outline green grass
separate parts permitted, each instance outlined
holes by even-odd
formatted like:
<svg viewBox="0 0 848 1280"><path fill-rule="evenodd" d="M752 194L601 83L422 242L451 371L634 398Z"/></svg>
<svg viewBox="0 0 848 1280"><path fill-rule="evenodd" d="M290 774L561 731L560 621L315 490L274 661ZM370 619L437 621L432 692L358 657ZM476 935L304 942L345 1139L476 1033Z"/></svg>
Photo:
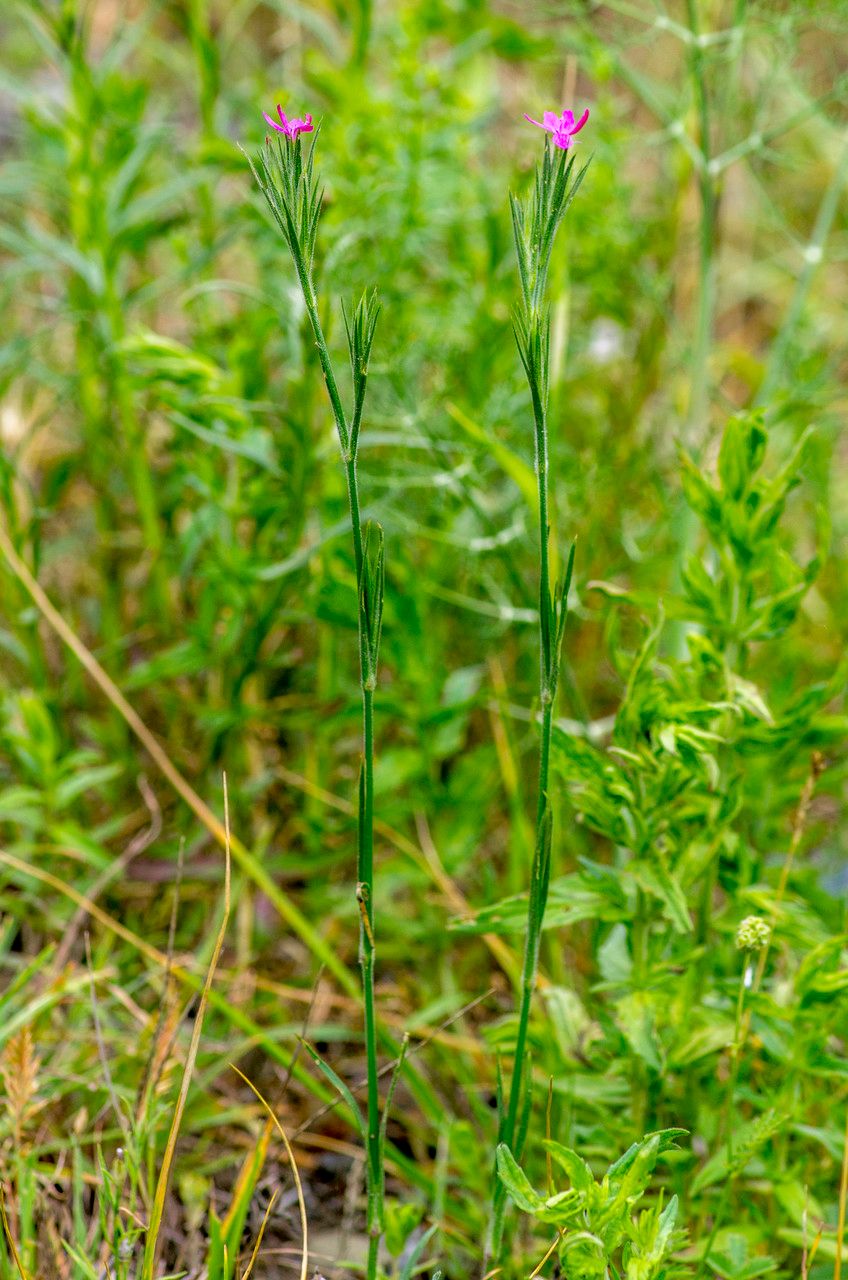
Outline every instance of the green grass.
<svg viewBox="0 0 848 1280"><path fill-rule="evenodd" d="M568 1280L841 1275L848 1182L848 879L845 872L845 371L847 18L841 3L502 4L479 0L283 4L137 1L127 22L113 0L21 0L0 14L0 243L4 328L0 343L0 1177L0 1280L199 1277L271 1277L316 1268L322 1275L565 1276ZM592 159L538 280L531 199L543 138L521 115L590 106L571 177ZM320 121L311 183L271 164L269 209L250 171L275 103ZM308 1228L309 1259L287 1149L262 1098L293 1145ZM228 787L232 881L225 887L224 775Z"/></svg>

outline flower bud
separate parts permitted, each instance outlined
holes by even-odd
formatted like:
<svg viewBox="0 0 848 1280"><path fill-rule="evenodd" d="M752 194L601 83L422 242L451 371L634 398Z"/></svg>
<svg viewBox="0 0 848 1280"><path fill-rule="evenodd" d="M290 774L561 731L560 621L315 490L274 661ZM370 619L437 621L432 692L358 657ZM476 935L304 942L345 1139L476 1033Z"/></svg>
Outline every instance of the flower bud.
<svg viewBox="0 0 848 1280"><path fill-rule="evenodd" d="M772 932L771 927L761 916L752 915L745 918L738 926L735 939L736 946L739 950L754 951L761 951L768 946Z"/></svg>

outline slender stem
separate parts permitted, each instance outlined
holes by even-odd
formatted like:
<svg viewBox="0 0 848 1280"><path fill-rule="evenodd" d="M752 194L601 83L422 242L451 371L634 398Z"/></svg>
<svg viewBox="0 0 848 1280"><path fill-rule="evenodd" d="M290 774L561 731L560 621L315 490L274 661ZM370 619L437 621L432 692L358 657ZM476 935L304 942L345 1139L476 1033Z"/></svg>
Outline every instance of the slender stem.
<svg viewBox="0 0 848 1280"><path fill-rule="evenodd" d="M371 34L372 14L372 0L359 0L356 22L355 45L353 52L353 60L356 66L363 68L366 63Z"/></svg>
<svg viewBox="0 0 848 1280"><path fill-rule="evenodd" d="M369 1240L366 1275L370 1278L377 1275L377 1270L379 1243L379 1237L372 1235Z"/></svg>
<svg viewBox="0 0 848 1280"><path fill-rule="evenodd" d="M190 38L194 55L198 86L198 100L203 138L207 140L215 137L214 116L219 81L217 59L217 48L211 30L209 6L209 0L188 0L187 13ZM210 194L208 186L205 194Z"/></svg>
<svg viewBox="0 0 848 1280"><path fill-rule="evenodd" d="M789 307L771 349L763 378L755 399L757 405L766 405L781 383L791 378L792 366L788 358L792 341L805 307L814 278L824 259L825 245L839 207L840 193L848 175L848 138L846 138L831 180L819 206L811 236L803 252L804 263L798 277Z"/></svg>
<svg viewBox="0 0 848 1280"><path fill-rule="evenodd" d="M318 311L317 300L308 269L298 248L292 252L308 315L315 339L322 371L339 437L340 445L345 461L349 463L348 452L349 437L346 418L343 407ZM358 517L354 521L354 512L351 508L352 529L355 545L358 537L361 548L361 534ZM357 576L361 567L361 560L357 560ZM350 497L351 491L350 473L348 479ZM356 485L354 476L353 489L355 494Z"/></svg>
<svg viewBox="0 0 848 1280"><path fill-rule="evenodd" d="M706 1244L701 1257L695 1280L699 1280L707 1266L710 1252L724 1218L733 1182L732 1166L733 1150L733 1103L737 1085L740 1055L745 1042L747 1029L744 1019L744 1004L746 988L746 977L750 973L753 978L752 952L747 949L744 955L737 1001L730 1077L728 1084L725 1113L726 1145L726 1157L727 1165L725 1181Z"/></svg>
<svg viewBox="0 0 848 1280"><path fill-rule="evenodd" d="M361 578L363 562L363 546L357 472L356 467L356 457L346 459L346 474L355 564L356 578L358 585ZM361 649L360 657L361 661L361 679L365 680L364 655ZM360 621L360 642L363 638L361 634L362 629Z"/></svg>
<svg viewBox="0 0 848 1280"><path fill-rule="evenodd" d="M716 290L714 250L717 221L717 204L715 181L710 170L711 148L711 127L709 98L707 90L703 52L699 38L698 0L687 0L687 11L693 39L691 46L691 66L699 123L699 146L702 162L697 169L701 203L701 213L699 233L699 298L691 370L691 391L687 425L690 443L695 443L697 430L705 425L709 402L709 354L711 346Z"/></svg>
<svg viewBox="0 0 848 1280"><path fill-rule="evenodd" d="M691 36L689 62L698 118L698 143L696 147L690 138L688 149L694 156L700 200L700 214L698 234L698 292L690 366L690 393L683 438L695 458L700 458L709 418L710 396L709 359L712 341L716 300L715 242L718 223L718 204L715 178L711 170L711 114L697 0L687 0L687 14ZM685 506L676 517L675 539L680 549L675 571L674 586L679 587L682 567L692 552L697 532L697 523L691 510ZM671 653L678 658L684 655L687 626L679 620L673 620L668 639Z"/></svg>
<svg viewBox="0 0 848 1280"><path fill-rule="evenodd" d="M537 812L537 829L541 829L548 808L548 789L550 754L553 720L553 702L549 700L544 707L541 733Z"/></svg>
<svg viewBox="0 0 848 1280"><path fill-rule="evenodd" d="M363 687L364 750L363 773L363 806L358 864L358 891L360 903L360 948L365 1020L365 1038L367 1061L367 1095L368 1229L371 1242L369 1249L369 1277L376 1274L376 1251L382 1228L383 1177L379 1109L376 1016L374 979L375 957L373 877L373 691Z"/></svg>
<svg viewBox="0 0 848 1280"><path fill-rule="evenodd" d="M364 556L356 457L319 315L317 300L309 272L299 249L293 249L293 256L315 340L326 387L334 417L345 467L357 588L358 633L363 713L363 747L357 869L357 896L360 913L359 955L363 996L367 1066L367 1222L369 1237L367 1276L371 1280L377 1275L379 1244L382 1233L384 1177L380 1123L375 985L375 932L373 854L374 739L373 722L373 688L369 687L363 612L361 604Z"/></svg>
<svg viewBox="0 0 848 1280"><path fill-rule="evenodd" d="M546 905L547 894L542 892L536 877L529 892L533 909L528 919L522 972L518 1030L516 1040L514 1072L511 1083L506 1127L503 1140L510 1146L514 1139L521 1096L529 1019L536 982L540 944L541 921ZM541 834L541 828L547 812L549 763L553 718L553 704L549 703L544 707L541 735L537 814L537 831ZM532 918L538 915L538 925Z"/></svg>
<svg viewBox="0 0 848 1280"><path fill-rule="evenodd" d="M744 1002L746 989L746 981L754 979L751 952L746 952L744 957L736 1010L731 1070L728 1086L725 1121L728 1168L732 1160L733 1148L733 1105L738 1079L740 1057L744 1042L743 1025Z"/></svg>
<svg viewBox="0 0 848 1280"><path fill-rule="evenodd" d="M540 678L540 692L543 705L546 709L551 699L551 691L549 687L549 663L546 658L544 639L547 619L550 613L549 527L548 512L548 439L544 408L538 400L538 392L534 390L533 395L536 424L536 439L539 521L540 589L540 639L542 648ZM541 747L542 757L540 761L537 824L543 815L543 801L547 791L547 756L550 748L543 735Z"/></svg>
<svg viewBox="0 0 848 1280"><path fill-rule="evenodd" d="M536 850L529 895L514 1062L507 1111L501 1134L501 1141L514 1150L522 1094L530 1014L537 976L541 935L547 900L548 877L543 868L547 838L544 825L548 822L550 757L553 721L553 702L550 623L551 607L549 552L548 438L545 406L539 384L531 381L530 387L534 416L536 443L536 467L538 491L540 577L539 602L540 660L540 697L542 708L536 820ZM490 1248L493 1255L497 1254L501 1242L505 1204L505 1189L496 1178L494 1193Z"/></svg>

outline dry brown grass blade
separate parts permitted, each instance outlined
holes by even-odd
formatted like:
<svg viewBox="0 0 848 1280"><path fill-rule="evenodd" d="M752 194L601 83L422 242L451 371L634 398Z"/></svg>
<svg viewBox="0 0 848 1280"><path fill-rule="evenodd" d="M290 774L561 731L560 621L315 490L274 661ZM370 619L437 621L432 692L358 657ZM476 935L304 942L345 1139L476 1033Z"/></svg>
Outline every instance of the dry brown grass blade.
<svg viewBox="0 0 848 1280"><path fill-rule="evenodd" d="M256 1241L254 1245L248 1265L242 1275L241 1280L248 1280L252 1272L257 1259L266 1228L278 1196L279 1192L275 1191L266 1209L263 1219Z"/></svg>
<svg viewBox="0 0 848 1280"><path fill-rule="evenodd" d="M226 846L227 836L222 823L181 774L157 740L108 674L55 607L15 549L5 530L0 525L0 552L14 575L25 589L47 622L92 678L138 739L156 766L175 791L222 847ZM269 875L256 857L241 841L234 837L230 846L231 857L273 904L282 918L335 978L348 995L358 997L358 983L333 950Z"/></svg>
<svg viewBox="0 0 848 1280"><path fill-rule="evenodd" d="M5 1194L1 1185L0 1187L0 1217L2 1217L2 1222L4 1234L15 1264L22 1280L30 1280L23 1267L11 1230L7 1214L5 1200Z"/></svg>
<svg viewBox="0 0 848 1280"><path fill-rule="evenodd" d="M298 1201L302 1233L302 1250L300 1280L307 1280L308 1262L308 1225L304 1195L298 1168L289 1139L280 1121L269 1104L257 1088L239 1068L232 1064L232 1068L252 1091L274 1124L284 1144L292 1170Z"/></svg>
<svg viewBox="0 0 848 1280"><path fill-rule="evenodd" d="M154 1280L154 1274L159 1235L178 1136L197 1055L209 994L218 960L223 946L230 914L231 898L231 877L229 811L226 775L224 775L225 843L225 881L223 918L216 938L195 1020L179 1092L157 1182L146 1236L144 1253L140 1273L140 1280Z"/></svg>
<svg viewBox="0 0 848 1280"><path fill-rule="evenodd" d="M838 1218L836 1245L836 1255L834 1267L834 1280L841 1280L841 1270L846 1222L846 1207L848 1203L848 1107L846 1113L846 1122L840 1183Z"/></svg>
<svg viewBox="0 0 848 1280"><path fill-rule="evenodd" d="M561 1237L562 1232L558 1232L550 1246L543 1257L535 1267L528 1278L528 1280L534 1280L539 1274L556 1249Z"/></svg>
<svg viewBox="0 0 848 1280"><path fill-rule="evenodd" d="M268 1117L258 1143L251 1153L251 1158L244 1161L232 1190L229 1208L222 1222L222 1234L225 1238L229 1236L236 1215L256 1167L263 1168L274 1127L272 1118Z"/></svg>

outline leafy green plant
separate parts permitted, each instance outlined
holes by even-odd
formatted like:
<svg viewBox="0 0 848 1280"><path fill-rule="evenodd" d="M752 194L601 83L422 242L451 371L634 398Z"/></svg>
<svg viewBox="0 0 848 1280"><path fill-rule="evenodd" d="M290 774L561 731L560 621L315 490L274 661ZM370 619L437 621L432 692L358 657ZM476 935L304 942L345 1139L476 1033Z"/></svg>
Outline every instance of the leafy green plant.
<svg viewBox="0 0 848 1280"><path fill-rule="evenodd" d="M600 1182L596 1180L589 1165L575 1151L549 1139L543 1144L551 1160L567 1175L569 1186L546 1195L534 1189L505 1143L497 1147L498 1175L514 1204L541 1224L556 1229L555 1247L566 1276L579 1280L612 1274L624 1275L630 1280L655 1280L671 1273L682 1274L681 1268L672 1266L672 1256L682 1243L682 1233L677 1229L678 1199L674 1195L663 1208L662 1201L636 1213L636 1206L646 1193L658 1158L676 1142L683 1130L666 1130L651 1134L634 1144L606 1170Z"/></svg>

